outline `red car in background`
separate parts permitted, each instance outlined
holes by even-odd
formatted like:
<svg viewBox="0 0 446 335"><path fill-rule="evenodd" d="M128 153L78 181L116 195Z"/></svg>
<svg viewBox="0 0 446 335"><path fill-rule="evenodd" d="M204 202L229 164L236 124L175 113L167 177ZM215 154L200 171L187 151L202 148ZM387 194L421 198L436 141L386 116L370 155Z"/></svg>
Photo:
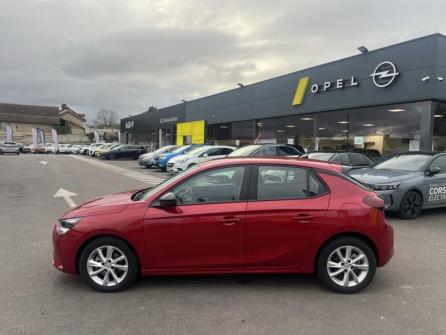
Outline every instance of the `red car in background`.
<svg viewBox="0 0 446 335"><path fill-rule="evenodd" d="M53 234L54 249L53 264L59 270L73 274L79 273L88 284L99 291L114 292L128 287L139 275L258 273L316 273L326 285L337 292L352 293L360 291L372 281L377 267L384 266L393 255L393 229L385 221L383 200L374 192L340 173L341 166L329 163L286 158L254 158L227 158L198 165L167 180L154 188L105 196L88 201L67 213L55 224Z"/></svg>

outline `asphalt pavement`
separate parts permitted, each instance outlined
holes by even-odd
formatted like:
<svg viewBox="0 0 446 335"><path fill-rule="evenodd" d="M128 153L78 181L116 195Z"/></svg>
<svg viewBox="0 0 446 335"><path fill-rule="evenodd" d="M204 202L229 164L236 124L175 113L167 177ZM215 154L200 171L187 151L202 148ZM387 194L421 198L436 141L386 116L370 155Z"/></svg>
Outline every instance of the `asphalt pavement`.
<svg viewBox="0 0 446 335"><path fill-rule="evenodd" d="M53 197L60 188L78 195L71 197L76 204L99 195L146 187L151 181L164 178L164 173L138 168L136 161L101 162L106 165L95 165L87 160L61 155L0 156L0 262L1 266L0 297L0 334L446 334L446 209L426 211L418 220L405 221L390 216L389 221L395 229L396 254L387 266L379 270L372 284L363 292L353 295L340 295L326 290L313 275L254 275L154 277L141 279L127 291L113 294L97 293L87 286L77 277L58 272L51 264L52 245L51 232L55 220L69 208L64 199ZM140 174L148 175L145 180Z"/></svg>

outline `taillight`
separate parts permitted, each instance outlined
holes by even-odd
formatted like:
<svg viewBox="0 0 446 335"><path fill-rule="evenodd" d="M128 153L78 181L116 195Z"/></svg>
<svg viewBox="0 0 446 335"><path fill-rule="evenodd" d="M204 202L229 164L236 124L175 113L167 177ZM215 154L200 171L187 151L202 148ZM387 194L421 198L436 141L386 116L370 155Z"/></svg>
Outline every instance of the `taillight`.
<svg viewBox="0 0 446 335"><path fill-rule="evenodd" d="M376 195L372 195L374 196L368 196L363 199L363 202L367 205L373 208L375 208L382 211L384 210L384 200L380 197Z"/></svg>

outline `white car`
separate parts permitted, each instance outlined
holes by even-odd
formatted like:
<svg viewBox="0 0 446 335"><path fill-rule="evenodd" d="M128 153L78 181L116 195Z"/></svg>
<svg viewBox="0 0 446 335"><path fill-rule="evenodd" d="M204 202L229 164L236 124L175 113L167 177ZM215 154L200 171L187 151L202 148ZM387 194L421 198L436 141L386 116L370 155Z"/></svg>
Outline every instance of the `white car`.
<svg viewBox="0 0 446 335"><path fill-rule="evenodd" d="M235 147L225 146L201 146L189 152L188 154L176 156L169 160L167 164L167 171L174 172L181 172L199 163L207 161L221 158L225 157L236 149Z"/></svg>
<svg viewBox="0 0 446 335"><path fill-rule="evenodd" d="M78 145L69 145L68 149L69 153L78 154L80 153L80 146Z"/></svg>
<svg viewBox="0 0 446 335"><path fill-rule="evenodd" d="M45 147L45 153L48 154L50 153L55 154L57 153L57 147L52 143L47 143Z"/></svg>
<svg viewBox="0 0 446 335"><path fill-rule="evenodd" d="M67 144L59 144L58 148L57 153L70 153L69 149L69 145Z"/></svg>

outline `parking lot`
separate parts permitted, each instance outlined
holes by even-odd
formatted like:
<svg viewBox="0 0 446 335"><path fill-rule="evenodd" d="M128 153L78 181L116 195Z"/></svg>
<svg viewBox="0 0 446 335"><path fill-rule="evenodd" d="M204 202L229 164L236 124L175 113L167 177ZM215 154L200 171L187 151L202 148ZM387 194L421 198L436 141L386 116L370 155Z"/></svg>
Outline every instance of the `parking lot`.
<svg viewBox="0 0 446 335"><path fill-rule="evenodd" d="M0 295L0 334L186 334L441 334L445 334L446 288L446 247L446 209L428 210L415 220L403 220L389 216L389 221L395 229L395 254L389 265L379 270L372 284L363 292L353 295L343 295L330 292L313 275L248 275L155 277L141 279L131 288L121 293L104 294L93 291L77 277L64 274L54 269L51 263L52 252L51 231L55 220L69 208L65 199L54 196L60 188L77 194L71 198L77 204L99 195L144 187L165 178L168 174L140 168L134 160L101 161L86 157L54 155L22 155L0 157L0 213L0 260L3 268Z"/></svg>

